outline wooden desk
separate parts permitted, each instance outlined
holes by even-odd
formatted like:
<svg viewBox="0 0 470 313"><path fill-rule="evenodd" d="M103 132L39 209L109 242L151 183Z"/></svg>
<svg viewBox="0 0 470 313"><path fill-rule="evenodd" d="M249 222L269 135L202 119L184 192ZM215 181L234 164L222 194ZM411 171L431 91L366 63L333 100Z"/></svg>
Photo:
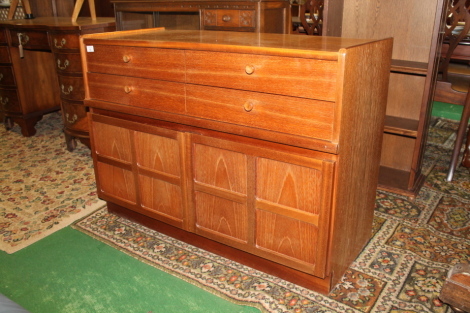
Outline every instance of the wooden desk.
<svg viewBox="0 0 470 313"><path fill-rule="evenodd" d="M19 125L24 136L32 136L36 133L35 124L41 119L44 114L62 109L67 147L71 151L75 146L75 139L78 139L89 146L88 123L86 119L86 109L83 105L84 94L81 62L79 47L79 35L84 34L111 31L115 29L114 18L100 18L94 22L89 18L81 18L74 22L68 17L59 18L49 17L40 17L32 19L5 21L0 21L0 100L1 104L0 113L7 129L11 128L15 122Z"/></svg>
<svg viewBox="0 0 470 313"><path fill-rule="evenodd" d="M99 196L108 202L108 208L170 235L280 277L325 293L331 290L370 238L375 201L386 103L392 39L372 41L325 37L259 33L196 31L169 31L152 29L83 36L82 52L86 89L86 104L90 109L92 152Z"/></svg>
<svg viewBox="0 0 470 313"><path fill-rule="evenodd" d="M229 0L223 1L217 0L175 1L153 0L111 0L115 8L117 30L127 30L160 27L168 29L214 30L238 31L272 33L289 33L291 28L290 5L289 1L283 0L266 1L268 0L238 1Z"/></svg>

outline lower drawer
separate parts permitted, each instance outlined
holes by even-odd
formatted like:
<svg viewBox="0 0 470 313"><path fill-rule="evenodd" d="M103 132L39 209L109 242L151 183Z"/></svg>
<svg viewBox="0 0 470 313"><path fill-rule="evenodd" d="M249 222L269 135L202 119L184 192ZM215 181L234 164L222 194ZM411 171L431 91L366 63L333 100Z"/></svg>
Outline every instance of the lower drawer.
<svg viewBox="0 0 470 313"><path fill-rule="evenodd" d="M67 128L79 128L76 130L85 130L87 129L82 129L84 124L80 122L86 118L87 112L86 108L82 102L74 102L66 100L61 100L61 106L63 115L64 125Z"/></svg>
<svg viewBox="0 0 470 313"><path fill-rule="evenodd" d="M0 106L3 111L7 112L18 113L22 113L21 107L16 89L0 89Z"/></svg>
<svg viewBox="0 0 470 313"><path fill-rule="evenodd" d="M65 76L59 75L58 80L59 78L59 86L61 93L61 98L70 100L74 100L79 101L83 100L85 95L83 81L83 77L69 76Z"/></svg>
<svg viewBox="0 0 470 313"><path fill-rule="evenodd" d="M186 104L186 114L191 116L261 129L329 141L332 140L335 104L330 102L291 97L228 89L193 85L187 85L186 90L187 97Z"/></svg>
<svg viewBox="0 0 470 313"><path fill-rule="evenodd" d="M15 78L13 72L13 70L11 66L0 66L0 85L3 86L16 86Z"/></svg>

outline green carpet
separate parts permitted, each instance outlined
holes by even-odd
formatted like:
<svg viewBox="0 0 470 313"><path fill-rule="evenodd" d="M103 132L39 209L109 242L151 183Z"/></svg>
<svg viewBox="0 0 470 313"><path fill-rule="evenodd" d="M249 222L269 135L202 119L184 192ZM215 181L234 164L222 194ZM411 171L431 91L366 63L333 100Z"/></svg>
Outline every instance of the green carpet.
<svg viewBox="0 0 470 313"><path fill-rule="evenodd" d="M229 302L168 274L143 263L125 254L74 229L67 227L26 248L10 255L0 250L0 292L33 313L108 313L188 312L215 313L260 312L255 308L242 306Z"/></svg>
<svg viewBox="0 0 470 313"><path fill-rule="evenodd" d="M440 117L448 119L455 120L459 121L463 110L463 106L459 105L451 104L440 102L435 101L434 103L433 101L432 112L432 116L436 117Z"/></svg>

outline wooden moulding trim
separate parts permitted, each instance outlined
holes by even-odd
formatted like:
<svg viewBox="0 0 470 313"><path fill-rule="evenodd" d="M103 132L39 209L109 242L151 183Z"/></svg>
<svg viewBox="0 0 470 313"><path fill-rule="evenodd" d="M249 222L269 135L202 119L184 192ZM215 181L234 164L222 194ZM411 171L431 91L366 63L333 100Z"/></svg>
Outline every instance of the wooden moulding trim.
<svg viewBox="0 0 470 313"><path fill-rule="evenodd" d="M280 264L214 241L209 239L156 220L113 203L108 202L108 210L111 212L155 230L169 236L208 251L230 259L234 261L264 272L326 295L331 289L331 277L320 278L285 266Z"/></svg>

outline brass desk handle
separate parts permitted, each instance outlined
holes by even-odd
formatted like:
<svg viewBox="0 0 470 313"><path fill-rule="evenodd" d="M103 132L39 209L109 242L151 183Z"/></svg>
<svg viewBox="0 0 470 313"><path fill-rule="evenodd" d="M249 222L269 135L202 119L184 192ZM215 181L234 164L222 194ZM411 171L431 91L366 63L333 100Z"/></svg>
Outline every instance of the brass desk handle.
<svg viewBox="0 0 470 313"><path fill-rule="evenodd" d="M69 65L70 64L68 60L67 59L64 61L64 65L62 67L61 64L61 60L59 59L57 59L57 65L60 70L65 70Z"/></svg>
<svg viewBox="0 0 470 313"><path fill-rule="evenodd" d="M69 119L70 116L69 113L66 113L66 119L69 124L74 124L78 119L78 117L75 113L72 117L72 119Z"/></svg>
<svg viewBox="0 0 470 313"><path fill-rule="evenodd" d="M231 20L231 16L227 15L223 15L222 20L225 22L230 22Z"/></svg>
<svg viewBox="0 0 470 313"><path fill-rule="evenodd" d="M6 106L9 101L8 97L0 97L0 102L5 109L6 107Z"/></svg>
<svg viewBox="0 0 470 313"><path fill-rule="evenodd" d="M124 89L124 91L128 94L132 92L133 88L130 86L125 86Z"/></svg>
<svg viewBox="0 0 470 313"><path fill-rule="evenodd" d="M19 33L17 34L19 41L19 45L24 45L28 43L29 39L28 35L24 33Z"/></svg>
<svg viewBox="0 0 470 313"><path fill-rule="evenodd" d="M17 33L19 43L18 47L19 53L20 58L24 58L24 56L23 45L24 45L29 41L29 37L24 33Z"/></svg>
<svg viewBox="0 0 470 313"><path fill-rule="evenodd" d="M66 39L64 38L61 39L60 44L61 45L58 45L58 41L55 37L54 42L55 47L60 49L64 48L64 47L66 43Z"/></svg>
<svg viewBox="0 0 470 313"><path fill-rule="evenodd" d="M252 65L246 65L245 70L246 74L250 75L254 73L255 71L255 67Z"/></svg>
<svg viewBox="0 0 470 313"><path fill-rule="evenodd" d="M69 95L73 90L73 86L70 85L67 89L68 90L66 90L64 85L62 83L61 87L62 93L66 95Z"/></svg>
<svg viewBox="0 0 470 313"><path fill-rule="evenodd" d="M130 62L131 58L130 56L126 55L123 56L123 61L126 63Z"/></svg>
<svg viewBox="0 0 470 313"><path fill-rule="evenodd" d="M243 105L245 111L248 112L252 111L254 107L254 103L252 101L248 101L244 103L244 107Z"/></svg>

